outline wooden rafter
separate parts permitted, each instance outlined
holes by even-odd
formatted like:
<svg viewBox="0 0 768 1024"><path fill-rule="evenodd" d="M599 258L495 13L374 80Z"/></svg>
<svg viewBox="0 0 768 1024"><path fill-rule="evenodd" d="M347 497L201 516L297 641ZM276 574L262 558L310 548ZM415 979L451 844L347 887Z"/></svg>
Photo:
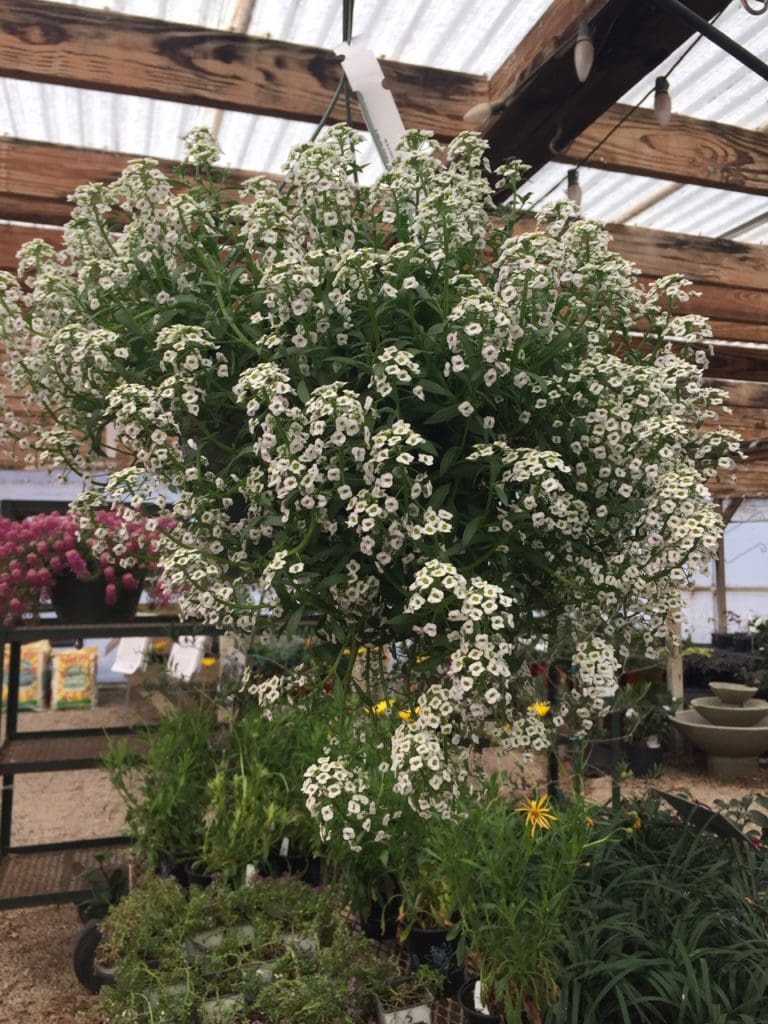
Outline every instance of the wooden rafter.
<svg viewBox="0 0 768 1024"><path fill-rule="evenodd" d="M693 33L689 26L652 3L621 0L557 0L548 10L490 80L490 100L510 97L504 111L486 125L492 167L513 155L521 158L535 170L551 159L551 143L561 146L571 141L622 97L625 92L656 67ZM578 23L584 19L592 23L596 44L596 60L587 81L580 84L574 73L572 50ZM688 0L688 6L707 20L726 7L729 0Z"/></svg>
<svg viewBox="0 0 768 1024"><path fill-rule="evenodd" d="M702 238L621 225L606 225L614 237L614 249L641 269L645 279L682 271L702 294L691 299L684 309L711 317L715 337L744 345L768 343L768 247L725 240ZM61 232L54 228L42 229L33 222L44 221L53 212L51 219L63 224L71 211L65 197L78 183L88 179L112 180L117 177L129 157L125 155L5 139L0 141L0 218L22 219L33 223L0 225L0 269L15 270L17 250L23 242L42 234L51 244L60 245ZM713 367L721 375L759 379L763 371L765 354L756 349L738 347L718 350ZM235 170L227 172L235 184L251 172ZM520 229L531 230L533 221L521 222Z"/></svg>
<svg viewBox="0 0 768 1024"><path fill-rule="evenodd" d="M674 114L668 126L661 128L651 110L641 108L633 109L617 103L595 121L572 142L555 155L557 159L606 170L639 174L681 182L768 196L768 133Z"/></svg>
<svg viewBox="0 0 768 1024"><path fill-rule="evenodd" d="M243 34L39 0L4 0L0 8L0 75L102 90L305 121L318 121L322 115L340 77L340 60L332 51ZM396 100L406 126L433 130L439 138L450 139L465 126L461 120L467 109L488 99L488 82L485 77L384 60L382 64L386 80ZM365 126L355 104L352 118L359 127ZM343 104L339 104L338 117L342 116Z"/></svg>
<svg viewBox="0 0 768 1024"><path fill-rule="evenodd" d="M135 155L10 138L0 138L0 219L14 220L39 224L64 224L71 214L71 205L67 198L77 186L87 181L114 181ZM226 171L227 178L235 185L256 172L238 169ZM159 167L168 174L176 165L173 161L159 160ZM279 175L262 175L279 181Z"/></svg>

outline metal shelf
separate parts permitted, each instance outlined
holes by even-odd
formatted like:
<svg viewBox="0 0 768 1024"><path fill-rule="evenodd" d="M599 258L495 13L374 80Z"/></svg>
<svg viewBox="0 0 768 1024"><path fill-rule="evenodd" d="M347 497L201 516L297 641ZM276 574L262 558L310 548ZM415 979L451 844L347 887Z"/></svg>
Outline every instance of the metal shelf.
<svg viewBox="0 0 768 1024"><path fill-rule="evenodd" d="M111 845L127 845L130 841L124 836L93 840L80 840L15 848L11 843L15 775L23 773L85 769L95 767L106 752L109 736L124 736L136 753L143 753L146 741L141 733L129 725L106 729L83 729L18 732L18 702L21 648L23 644L47 638L55 645L76 643L86 638L131 637L166 637L174 639L188 634L217 635L221 631L207 624L180 621L176 615L140 615L128 621L105 623L69 623L50 618L34 624L0 628L0 665L6 643L10 648L7 707L5 713L4 743L0 747L0 908L67 902L88 891L77 877L88 866L94 864L96 853Z"/></svg>
<svg viewBox="0 0 768 1024"><path fill-rule="evenodd" d="M13 849L0 862L0 909L8 909L70 902L88 895L92 890L81 878L84 869L97 866L97 858L111 848L115 849L115 860L121 860L129 842L125 837L109 837L109 838Z"/></svg>
<svg viewBox="0 0 768 1024"><path fill-rule="evenodd" d="M130 727L117 727L109 729L83 729L75 730L19 733L0 748L0 774L79 770L98 767L107 750L110 738L125 738L131 750L141 754L145 753L147 742L145 736Z"/></svg>

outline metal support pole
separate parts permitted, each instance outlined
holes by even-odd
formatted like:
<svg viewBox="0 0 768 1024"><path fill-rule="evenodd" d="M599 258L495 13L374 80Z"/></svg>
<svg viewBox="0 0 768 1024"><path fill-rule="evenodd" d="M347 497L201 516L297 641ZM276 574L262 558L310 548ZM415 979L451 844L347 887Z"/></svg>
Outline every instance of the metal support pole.
<svg viewBox="0 0 768 1024"><path fill-rule="evenodd" d="M549 750L547 757L548 765L547 794L552 801L558 801L561 796L559 785L559 763L556 746ZM549 663L547 670L547 698L553 709L558 701L557 678L557 667Z"/></svg>
<svg viewBox="0 0 768 1024"><path fill-rule="evenodd" d="M619 768L620 714L613 711L609 715L610 720L611 748L611 775L612 807L614 811L619 811L621 804L621 790Z"/></svg>
<svg viewBox="0 0 768 1024"><path fill-rule="evenodd" d="M728 36L690 9L679 0L654 0L655 5L665 8L685 21L705 37L768 82L768 66L762 61Z"/></svg>

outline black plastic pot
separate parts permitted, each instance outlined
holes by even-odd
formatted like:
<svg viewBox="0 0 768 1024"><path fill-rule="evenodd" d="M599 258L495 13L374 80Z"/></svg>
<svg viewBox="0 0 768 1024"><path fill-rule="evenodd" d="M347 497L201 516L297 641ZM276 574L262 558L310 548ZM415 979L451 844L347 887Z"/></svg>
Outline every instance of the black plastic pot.
<svg viewBox="0 0 768 1024"><path fill-rule="evenodd" d="M736 633L732 635L732 646L735 651L744 652L751 652L753 649L753 638L752 634L746 633Z"/></svg>
<svg viewBox="0 0 768 1024"><path fill-rule="evenodd" d="M448 998L455 996L464 981L464 972L458 961L458 951L459 935L449 939L449 929L444 927L427 929L414 927L408 934L407 949L416 965L425 965L442 974L445 978L443 994Z"/></svg>
<svg viewBox="0 0 768 1024"><path fill-rule="evenodd" d="M460 988L458 992L458 1000L462 1008L464 1019L467 1024L502 1024L502 1019L499 1015L483 1013L475 1008L474 1003L474 987L477 980L475 977L466 981Z"/></svg>
<svg viewBox="0 0 768 1024"><path fill-rule="evenodd" d="M711 635L712 647L720 649L729 649L733 647L733 635L726 633L712 633Z"/></svg>
<svg viewBox="0 0 768 1024"><path fill-rule="evenodd" d="M189 888L188 863L175 861L171 856L161 856L159 860L159 864L157 872L162 878L174 877L183 888Z"/></svg>
<svg viewBox="0 0 768 1024"><path fill-rule="evenodd" d="M644 778L656 772L663 762L663 751L661 747L649 747L643 743L629 745L627 753L627 758L629 766L635 777Z"/></svg>
<svg viewBox="0 0 768 1024"><path fill-rule="evenodd" d="M102 575L94 579L79 580L73 573L67 571L57 575L50 590L50 598L58 619L63 622L72 623L96 623L125 621L133 618L137 610L141 594L141 584L133 590L127 590L118 585L117 600L113 605L106 605L104 597L106 583Z"/></svg>
<svg viewBox="0 0 768 1024"><path fill-rule="evenodd" d="M366 917L360 916L361 927L364 935L369 938L376 941L390 940L395 938L397 931L397 926L401 901L401 896L395 895L384 905L377 903L372 903Z"/></svg>
<svg viewBox="0 0 768 1024"><path fill-rule="evenodd" d="M586 778L597 778L612 775L612 748L617 747L619 760L622 756L621 748L622 738L612 739L595 739L585 741L583 748L583 773Z"/></svg>
<svg viewBox="0 0 768 1024"><path fill-rule="evenodd" d="M214 880L214 876L199 868L186 867L187 886L194 885L203 888L207 888Z"/></svg>

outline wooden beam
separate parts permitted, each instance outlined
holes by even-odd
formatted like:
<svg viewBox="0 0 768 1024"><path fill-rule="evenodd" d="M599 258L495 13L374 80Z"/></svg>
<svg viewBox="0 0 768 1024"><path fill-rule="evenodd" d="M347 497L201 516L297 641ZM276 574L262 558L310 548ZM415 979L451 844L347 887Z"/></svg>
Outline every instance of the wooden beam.
<svg viewBox="0 0 768 1024"><path fill-rule="evenodd" d="M658 276L681 273L695 282L724 286L762 290L768 288L768 246L654 230L622 224L607 223L605 228L613 237L615 250L640 268L645 275Z"/></svg>
<svg viewBox="0 0 768 1024"><path fill-rule="evenodd" d="M759 344L768 344L768 323L737 323L711 318L710 323L715 338L727 341L744 342Z"/></svg>
<svg viewBox="0 0 768 1024"><path fill-rule="evenodd" d="M768 497L768 466L764 463L747 461L739 463L735 470L723 474L720 479L709 483L708 488L713 495L718 498L733 497Z"/></svg>
<svg viewBox="0 0 768 1024"><path fill-rule="evenodd" d="M555 159L605 170L638 174L679 182L768 196L768 133L674 114L668 126L660 127L652 110L616 104L598 118L573 141L555 155Z"/></svg>
<svg viewBox="0 0 768 1024"><path fill-rule="evenodd" d="M768 383L742 381L716 378L712 378L707 382L713 386L722 388L728 392L727 405L733 407L747 408L759 410L768 410Z"/></svg>
<svg viewBox="0 0 768 1024"><path fill-rule="evenodd" d="M71 214L71 206L67 198L77 186L89 181L112 181L119 177L129 160L135 159L137 155L10 138L0 138L0 219L49 224L64 224ZM239 169L223 169L228 182L236 185L258 172ZM159 159L158 165L167 175L179 167L177 162ZM273 180L280 180L280 176L267 174Z"/></svg>
<svg viewBox="0 0 768 1024"><path fill-rule="evenodd" d="M332 51L243 34L40 0L4 0L0 8L0 75L274 116L312 122L321 119L341 74L340 60ZM449 139L466 126L461 120L467 109L488 99L488 82L485 77L385 60L382 64L385 79L393 94L406 126L432 129L440 139ZM356 104L352 118L357 127L365 127ZM338 103L334 119L343 119L343 102Z"/></svg>
<svg viewBox="0 0 768 1024"><path fill-rule="evenodd" d="M686 312L695 313L721 320L726 320L738 325L740 323L764 324L768 322L768 291L737 287L696 283L695 290L701 294L692 298L680 308ZM654 278L641 275L638 280L645 284L650 284ZM685 272L685 267L679 267L680 272Z"/></svg>
<svg viewBox="0 0 768 1024"><path fill-rule="evenodd" d="M552 158L550 143L561 147L575 138L693 34L689 25L652 3L621 0L557 0L548 10L490 80L490 100L508 98L505 109L483 128L490 141L491 166L517 155L536 170ZM595 62L587 81L579 84L574 71L573 49L578 23L584 19L592 24L596 46ZM727 7L728 0L688 0L688 7L708 19Z"/></svg>
<svg viewBox="0 0 768 1024"><path fill-rule="evenodd" d="M761 440L768 437L768 406L764 409L757 409L742 407L733 407L731 413L724 413L718 417L717 421L712 421L713 426L718 425L737 432L747 441Z"/></svg>
<svg viewBox="0 0 768 1024"><path fill-rule="evenodd" d="M18 265L16 254L22 245L34 238L42 238L47 242L55 247L62 245L62 233L60 229L16 224L0 224L0 270L16 272Z"/></svg>

